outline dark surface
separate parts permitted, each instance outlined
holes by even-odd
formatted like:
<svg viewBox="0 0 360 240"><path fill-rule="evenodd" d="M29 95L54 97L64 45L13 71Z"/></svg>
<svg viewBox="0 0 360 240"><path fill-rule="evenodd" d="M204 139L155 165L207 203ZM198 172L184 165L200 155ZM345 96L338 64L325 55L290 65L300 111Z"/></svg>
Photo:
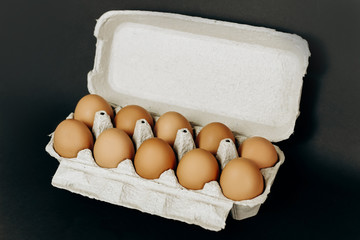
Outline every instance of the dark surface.
<svg viewBox="0 0 360 240"><path fill-rule="evenodd" d="M0 1L0 67L1 71L0 100L0 239L130 239L186 239L190 238L213 239L360 239L360 234L356 228L360 226L360 186L360 127L359 95L360 85L360 30L360 1L250 1L96 1ZM268 27L300 35L308 41L312 55L304 82L300 113L294 135L279 144L286 156L286 162L280 169L269 197L256 217L241 221L236 221L229 218L225 230L218 233L204 230L200 227L166 219L83 197L51 186L51 179L58 165L57 161L49 156L44 149L49 139L47 135L73 110L78 100L87 93L87 72L92 69L96 43L93 32L96 21L104 12L116 9L134 9L170 12Z"/></svg>

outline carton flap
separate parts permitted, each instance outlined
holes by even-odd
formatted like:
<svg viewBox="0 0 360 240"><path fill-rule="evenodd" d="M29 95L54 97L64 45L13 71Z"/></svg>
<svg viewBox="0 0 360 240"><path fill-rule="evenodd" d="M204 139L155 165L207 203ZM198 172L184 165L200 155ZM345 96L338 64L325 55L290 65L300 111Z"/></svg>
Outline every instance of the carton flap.
<svg viewBox="0 0 360 240"><path fill-rule="evenodd" d="M88 77L88 87L90 92L99 94L109 101L117 105L138 104L152 112L159 114L169 111L178 111L195 124L202 125L215 121L223 122L235 132L248 136L260 135L272 141L278 141L288 138L293 131L298 114L302 83L302 79L306 71L310 54L306 41L296 35L278 32L271 29L185 16L175 14L137 11L112 11L105 14L99 19L95 29L95 35L98 39L94 67Z"/></svg>

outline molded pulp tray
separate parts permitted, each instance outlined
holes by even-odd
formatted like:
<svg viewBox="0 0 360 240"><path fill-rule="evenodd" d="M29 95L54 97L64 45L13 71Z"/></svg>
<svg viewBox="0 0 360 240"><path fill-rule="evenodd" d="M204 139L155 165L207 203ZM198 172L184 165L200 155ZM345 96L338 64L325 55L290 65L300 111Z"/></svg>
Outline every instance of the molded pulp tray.
<svg viewBox="0 0 360 240"><path fill-rule="evenodd" d="M247 137L258 135L265 137L273 142L284 140L292 134L299 111L299 104L303 77L306 71L310 54L306 41L296 35L283 33L271 29L166 13L135 11L111 11L106 13L99 19L95 29L95 35L98 39L94 67L88 76L88 88L90 93L94 93L102 96L115 107L136 104L150 111L155 118L168 111L177 111L184 115L192 124L196 133L206 124L215 121L222 122L232 129L236 137L236 145L220 145L217 158L228 161L230 157L236 157L236 147ZM230 211L235 219L239 220L256 215L261 205L266 199L277 172L285 157L281 150L276 147L279 157L278 163L273 167L261 170L266 184L264 192L254 199L236 202L223 197L218 183L214 181L206 184L204 189L196 191L185 189L178 183L173 170L165 171L158 180L143 179L136 174L131 160L124 160L116 169L104 169L97 166L94 161L90 150L82 150L75 159L63 159L53 150L53 137L45 148L49 154L58 159L60 163L52 181L53 185L85 196L149 213L198 225L207 229L218 231L224 228L226 219Z"/></svg>

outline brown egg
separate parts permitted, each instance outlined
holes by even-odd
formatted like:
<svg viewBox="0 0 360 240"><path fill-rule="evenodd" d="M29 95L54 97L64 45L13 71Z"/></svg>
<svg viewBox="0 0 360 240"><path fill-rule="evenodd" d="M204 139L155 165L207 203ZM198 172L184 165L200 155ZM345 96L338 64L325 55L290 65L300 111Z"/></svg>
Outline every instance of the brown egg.
<svg viewBox="0 0 360 240"><path fill-rule="evenodd" d="M136 105L128 105L123 108L116 114L115 119L115 127L125 131L131 138L133 134L137 120L142 119L146 119L146 120L152 128L153 126L153 119L151 115L150 115L148 111L141 107Z"/></svg>
<svg viewBox="0 0 360 240"><path fill-rule="evenodd" d="M180 184L184 187L188 189L198 190L203 188L206 182L207 183L218 179L219 171L219 167L216 158L209 152L205 150L201 149L193 149L185 154L178 164L177 171L177 176Z"/></svg>
<svg viewBox="0 0 360 240"><path fill-rule="evenodd" d="M278 158L277 152L276 152L275 148L271 142L266 139L262 137L252 137L247 139L240 145L239 150L239 155L242 157L247 158L252 160L257 164L259 168L264 168L271 167L277 162Z"/></svg>
<svg viewBox="0 0 360 240"><path fill-rule="evenodd" d="M189 132L193 135L193 131L191 125L185 117L179 113L175 112L168 112L164 114L155 122L154 132L155 136L164 140L169 144L173 146L177 133L178 130L183 128L187 128Z"/></svg>
<svg viewBox="0 0 360 240"><path fill-rule="evenodd" d="M196 143L197 147L204 149L210 152L215 155L217 152L220 143L222 139L228 138L232 139L233 142L235 142L235 139L233 134L231 130L225 125L221 123L217 122L213 122L213 123L208 124L204 127L201 130L198 135L196 139Z"/></svg>
<svg viewBox="0 0 360 240"><path fill-rule="evenodd" d="M63 121L59 124L55 130L54 135L54 142L53 146L55 151L61 156L67 158L75 158L80 150L87 149L93 149L93 138L92 134L87 126L83 122L76 120L72 119L68 119Z"/></svg>
<svg viewBox="0 0 360 240"><path fill-rule="evenodd" d="M228 163L224 168L220 176L220 184L223 193L226 197L235 201L238 201L251 199L261 194L264 188L264 184L263 177L259 169L256 164L252 161L248 159L244 158L235 158Z"/></svg>
<svg viewBox="0 0 360 240"><path fill-rule="evenodd" d="M94 94L89 94L80 99L80 100L77 104L74 113L74 119L84 122L89 128L92 128L95 115L96 112L102 110L106 111L112 120L114 116L114 115L112 107L110 105L105 99L98 95Z"/></svg>
<svg viewBox="0 0 360 240"><path fill-rule="evenodd" d="M135 153L134 146L129 136L123 131L119 129L114 128L110 128L102 132L99 136L95 142L94 148L93 152L95 161L100 167L107 168L116 168L120 162L126 159L133 159Z"/></svg>
<svg viewBox="0 0 360 240"><path fill-rule="evenodd" d="M174 152L168 143L161 139L157 138L150 138L143 142L140 146L135 156L134 161L134 166L137 173L142 177L148 179L155 179L159 178L161 174L165 171L169 169L174 169L176 164L176 160Z"/></svg>

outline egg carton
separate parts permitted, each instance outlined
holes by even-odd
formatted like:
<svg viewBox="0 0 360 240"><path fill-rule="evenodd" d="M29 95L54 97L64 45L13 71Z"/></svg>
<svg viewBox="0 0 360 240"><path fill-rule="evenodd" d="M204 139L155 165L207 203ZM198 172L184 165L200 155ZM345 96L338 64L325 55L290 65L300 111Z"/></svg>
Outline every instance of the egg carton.
<svg viewBox="0 0 360 240"><path fill-rule="evenodd" d="M266 199L279 167L284 161L284 154L279 148L275 146L279 159L278 163L273 167L261 170L265 182L264 193L250 200L234 201L229 199L224 196L217 181L212 181L205 184L202 190L188 190L179 184L174 170L170 169L161 174L159 179L152 180L144 179L136 173L132 160L127 159L119 163L118 167L109 169L100 167L96 164L91 149L80 150L76 158L64 158L58 155L53 147L53 132L51 138L46 147L46 151L60 162L59 166L52 180L52 185L81 195L111 203L117 205L135 209L152 214L189 223L198 225L206 229L218 231L224 228L227 217L231 209L232 217L239 220L256 215L261 205ZM178 161L187 152L195 148L194 140L190 132L186 128L179 129L174 144L174 148ZM238 157L237 147L231 139L226 138L221 141L216 156L222 168L231 160ZM137 149L147 139L154 137L151 127L145 119L138 119L132 139ZM102 131L113 127L110 118L105 111L99 111L95 116L94 125L92 131L95 137L99 136ZM247 137L236 135L237 142L241 143ZM196 135L201 131L201 126L195 126L194 131ZM73 119L73 112L67 118ZM156 121L158 116L153 116Z"/></svg>
<svg viewBox="0 0 360 240"><path fill-rule="evenodd" d="M306 40L294 34L283 33L272 29L169 13L141 11L109 11L101 16L95 27L94 35L97 39L96 50L93 70L88 73L88 91L100 95L115 107L133 104L141 106L153 114L156 122L157 117L168 111L177 111L190 120L196 135L202 127L211 122L222 122L230 128L236 137L236 143L227 138L221 142L216 156L223 168L228 160L237 156L237 147L245 138L253 136L262 136L275 143L287 139L293 132L298 115L302 84L307 67L310 54ZM54 186L100 200L200 226L210 230L218 231L224 228L227 217L230 212L233 218L239 220L256 215L261 205L266 199L277 172L285 158L283 152L275 145L280 160L274 166L261 170L265 183L264 192L256 198L237 202L224 197L217 182L206 183L202 190L188 190L179 185L173 170L166 171L156 180L143 179L137 175L130 160L123 161L115 169L104 169L97 166L89 150L80 151L76 159L63 159L52 149L52 136L46 148L49 154L61 161L52 181ZM179 130L175 143L174 149L179 158L195 145L188 134ZM150 128L138 120L133 139L137 149L146 138L153 136ZM112 127L104 115L97 116L104 119L93 132L96 137L105 128Z"/></svg>

